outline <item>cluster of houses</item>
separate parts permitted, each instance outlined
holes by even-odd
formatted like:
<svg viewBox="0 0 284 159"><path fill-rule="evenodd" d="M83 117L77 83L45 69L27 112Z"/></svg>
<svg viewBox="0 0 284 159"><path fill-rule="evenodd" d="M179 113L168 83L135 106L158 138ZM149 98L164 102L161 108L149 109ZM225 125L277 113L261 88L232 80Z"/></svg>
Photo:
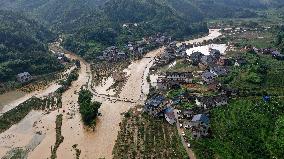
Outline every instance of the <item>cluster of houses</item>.
<svg viewBox="0 0 284 159"><path fill-rule="evenodd" d="M185 129L190 130L193 139L194 138L198 138L205 137L209 135L210 122L210 118L208 114L208 111L213 108L227 105L229 100L228 96L231 96L236 95L236 90L229 89L223 88L225 89L220 89L220 93L219 95L211 96L192 96L195 100L195 105L199 108L203 110L204 111L195 111L190 109L186 110L178 111L178 120L181 122L180 127L182 127Z"/></svg>
<svg viewBox="0 0 284 159"><path fill-rule="evenodd" d="M187 56L186 50L193 47L193 45L189 44L183 43L180 45L178 47L176 42L170 42L166 48L165 47L165 52L155 59L154 67L160 67L168 64L176 59L180 59L188 57Z"/></svg>
<svg viewBox="0 0 284 159"><path fill-rule="evenodd" d="M215 107L223 106L228 104L228 97L224 94L217 95L212 97L200 96L188 97L195 99L195 104L196 106L205 111L202 113L195 113L197 112L190 109L189 109L181 111L177 111L177 117L175 114L174 109L173 107L181 101L177 102L176 101L167 99L167 98L160 94L156 94L150 98L145 102L144 109L145 112L154 117L164 117L167 122L172 125L176 123L178 119L182 128L187 129L192 132L192 136L193 138L197 138L204 137L208 135L209 125L209 116L207 115L208 111L209 110Z"/></svg>
<svg viewBox="0 0 284 159"><path fill-rule="evenodd" d="M124 48L120 50L119 48L115 46L111 46L107 48L102 52L101 56L98 57L98 59L104 61L113 62L122 61L130 57L134 59L138 59L142 58L149 48L153 48L161 46L166 45L171 42L171 38L163 35L161 34L156 34L156 35L145 38L139 41L129 42L125 46Z"/></svg>
<svg viewBox="0 0 284 159"><path fill-rule="evenodd" d="M226 75L228 73L228 69L226 67L217 66L213 67L210 67L210 69L202 73L202 76L201 74L203 82L207 84L211 84L215 82L216 77L218 77Z"/></svg>
<svg viewBox="0 0 284 159"><path fill-rule="evenodd" d="M250 31L262 31L270 29L270 27L264 27L256 26L254 27L241 27L227 28L227 27L222 29L222 32L227 34L231 36L232 35L234 35Z"/></svg>
<svg viewBox="0 0 284 159"><path fill-rule="evenodd" d="M154 117L164 117L168 123L173 124L179 121L184 129L189 129L192 133L192 137L195 138L204 137L208 135L209 125L209 118L208 114L209 110L213 108L227 105L229 97L237 95L237 91L229 88L223 87L217 83L217 88L216 86L217 95L211 96L203 96L199 94L187 93L180 94L173 99L167 99L162 93L156 94L152 96L145 102L144 109L145 112ZM189 72L167 72L165 75L158 78L157 89L162 90L177 89L180 85L185 84L192 83L193 78L193 74ZM185 102L193 104L198 111L196 110L189 109L177 112L177 116L175 116L173 108L178 105ZM213 68L210 73L214 74L214 76L224 75L226 73L217 68Z"/></svg>
<svg viewBox="0 0 284 159"><path fill-rule="evenodd" d="M142 58L145 53L146 53L147 45L149 45L148 41L144 38L140 41L132 42L128 42L128 45L126 47L129 54L131 56L135 59L139 59Z"/></svg>
<svg viewBox="0 0 284 159"><path fill-rule="evenodd" d="M229 66L234 66L238 67L242 66L246 64L246 62L244 59L240 58L235 59L229 58L227 58L221 55L220 51L215 49L211 49L209 55L205 55L200 52L195 52L190 55L189 60L192 64L200 67L205 69L201 76L203 83L207 84L211 84L215 82L216 82L216 78L218 77L227 75L229 72Z"/></svg>
<svg viewBox="0 0 284 159"><path fill-rule="evenodd" d="M165 118L170 124L174 124L176 122L176 118L174 114L174 111L172 107L173 102L169 100L164 97L164 96L160 94L156 94L151 97L151 98L146 101L144 107L144 111L150 115L151 115L154 117L165 117Z"/></svg>
<svg viewBox="0 0 284 159"><path fill-rule="evenodd" d="M102 52L102 55L98 57L98 59L107 61L112 62L114 62L126 59L127 58L127 54L125 52L121 51L115 46L111 46L107 48Z"/></svg>
<svg viewBox="0 0 284 159"><path fill-rule="evenodd" d="M161 91L180 87L180 85L185 84L192 83L193 78L193 74L190 72L168 72L164 75L160 75L157 80L157 84L156 88Z"/></svg>
<svg viewBox="0 0 284 159"><path fill-rule="evenodd" d="M189 56L189 60L193 65L201 67L212 67L217 65L224 66L228 66L232 64L231 59L226 58L222 56L219 50L214 49L210 49L210 51L209 55L205 55L200 52L194 52Z"/></svg>
<svg viewBox="0 0 284 159"><path fill-rule="evenodd" d="M166 52L163 58L165 58L165 56L173 58L174 60L180 57L185 58L193 65L195 65L204 68L198 75L192 72L167 72L158 76L156 90L160 93L152 96L147 100L144 106L145 112L155 117L163 117L171 124L179 122L182 128L187 129L191 132L193 138L198 138L207 136L209 133L210 124L210 119L208 114L209 110L213 108L227 105L229 97L237 95L237 91L229 88L222 87L220 83L216 79L219 77L227 75L229 71L229 66L236 66L236 67L244 65L246 61L240 58L235 59L223 57L219 50L211 49L209 55L205 55L200 52L195 52L188 56L187 56L185 51L190 47L184 44L178 47L173 42L167 46ZM193 93L181 94L173 99L167 99L161 92L172 89L177 89L184 85L190 85L197 82L202 84L212 88L217 95L211 96L207 96L197 93ZM189 103L195 106L193 109L188 109L180 111L178 109L176 117L173 108L182 103Z"/></svg>
<svg viewBox="0 0 284 159"><path fill-rule="evenodd" d="M189 61L194 65L197 65L203 68L206 68L204 72L202 73L201 77L203 81L203 83L207 84L211 84L214 83L216 78L228 74L229 70L228 71L228 66L234 66L232 65L239 66L245 64L245 61L241 59L237 59L235 60L223 57L220 52L220 51L213 49L210 50L210 55L205 55L200 52L196 52L192 53L189 57ZM190 72L169 72L164 75L160 75L158 78L157 83L157 89L160 90L166 90L177 86L181 84L187 84L192 83L193 79L193 74ZM177 59L174 56L173 59Z"/></svg>
<svg viewBox="0 0 284 159"><path fill-rule="evenodd" d="M284 60L284 54L283 54L276 50L269 48L261 48L259 49L255 47L253 47L252 50L256 53L264 54L269 55L270 55L274 58L278 60Z"/></svg>
<svg viewBox="0 0 284 159"><path fill-rule="evenodd" d="M209 134L208 130L209 132L210 125L209 127L210 121L208 115L204 114L198 114L194 115L194 112L190 110L185 110L183 111L179 111L178 116L180 117L178 118L184 119L184 120L183 124L180 125L186 129L190 129L191 130L192 138L199 138L207 136Z"/></svg>
<svg viewBox="0 0 284 159"><path fill-rule="evenodd" d="M215 107L227 105L228 103L228 99L227 95L223 94L219 94L221 95L211 96L203 96L197 97L195 101L197 106L205 110L207 110L211 109Z"/></svg>

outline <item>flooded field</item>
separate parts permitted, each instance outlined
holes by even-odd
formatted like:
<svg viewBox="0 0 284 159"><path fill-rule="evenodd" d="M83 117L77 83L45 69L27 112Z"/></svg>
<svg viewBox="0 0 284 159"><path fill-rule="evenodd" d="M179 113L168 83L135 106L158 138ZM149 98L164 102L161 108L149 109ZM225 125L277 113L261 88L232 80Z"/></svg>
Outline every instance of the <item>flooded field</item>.
<svg viewBox="0 0 284 159"><path fill-rule="evenodd" d="M118 96L119 99L131 100L137 102L127 102L116 100L110 100L96 96L93 99L103 103L100 109L102 116L98 117L97 124L95 130L91 130L83 126L79 111L79 107L77 102L78 98L78 92L80 91L81 87L87 85L90 90L92 76L89 64L79 57L71 53L69 55L70 58L75 59L79 59L81 62L81 68L79 72L79 79L73 82L69 90L63 93L62 98L62 107L58 110L48 113L40 111L32 111L18 124L13 126L9 129L1 134L0 135L1 140L0 145L0 157L7 155L12 150L18 146L27 151L28 159L50 158L51 154L51 148L55 143L56 137L55 125L56 115L63 114L62 128L62 134L64 138L57 151L57 158L75 158L75 152L72 146L76 144L77 148L81 150L80 158L87 159L105 158L108 159L113 157L112 152L119 129L119 124L122 120L124 112L128 111L132 107L138 104L143 104L149 91L149 84L146 79L149 73L149 69L152 65L155 57L164 52L164 47L153 51L152 51L145 55L146 58L132 62L127 69L123 71L127 73L128 78L124 86ZM99 92L104 93L110 93L108 89L113 82L111 79L107 79L106 81L94 89ZM213 31L214 36L210 35L206 38L215 37L219 31ZM49 92L34 93L40 95L42 95ZM52 91L53 87L47 90Z"/></svg>
<svg viewBox="0 0 284 159"><path fill-rule="evenodd" d="M46 86L46 88L31 92L32 93L26 93L22 91L17 90L8 92L1 95L0 96L0 116L4 113L14 108L25 101L34 96L39 98L42 97L49 95L51 93L56 91L61 85L60 85L55 81ZM61 73L64 75L68 74L73 70L76 68L74 67L72 67Z"/></svg>
<svg viewBox="0 0 284 159"><path fill-rule="evenodd" d="M222 35L222 32L221 34L220 29L211 29L210 28L209 33L208 35L203 37L190 40L184 42L188 44L189 43L193 44L194 43L199 43L204 41L205 40L209 40L214 39Z"/></svg>
<svg viewBox="0 0 284 159"><path fill-rule="evenodd" d="M32 92L33 93L27 93L29 94L19 92L17 91L13 91L8 93L2 94L0 98L1 98L5 99L2 106L0 106L0 116L4 113L14 108L25 101L34 96L37 97L42 97L46 96L51 93L56 91L60 86L60 85L56 83L51 83L46 89Z"/></svg>
<svg viewBox="0 0 284 159"><path fill-rule="evenodd" d="M12 102L13 101L14 101L25 96L26 94L26 93L22 91L17 91L17 90L15 91L11 91L7 93L1 94L0 97L0 112L1 112L5 105L6 105Z"/></svg>
<svg viewBox="0 0 284 159"><path fill-rule="evenodd" d="M108 78L103 79L101 83L97 86L96 85L95 89L98 94L107 95L108 95L112 96L116 94L115 90L110 88L114 83L115 82L113 78L112 77L108 77Z"/></svg>
<svg viewBox="0 0 284 159"><path fill-rule="evenodd" d="M224 54L227 48L227 45L225 44L209 44L211 45L200 46L191 48L186 51L187 54L190 55L195 52L200 52L204 54L205 55L209 55L210 51L210 49L215 49L219 50L221 54Z"/></svg>

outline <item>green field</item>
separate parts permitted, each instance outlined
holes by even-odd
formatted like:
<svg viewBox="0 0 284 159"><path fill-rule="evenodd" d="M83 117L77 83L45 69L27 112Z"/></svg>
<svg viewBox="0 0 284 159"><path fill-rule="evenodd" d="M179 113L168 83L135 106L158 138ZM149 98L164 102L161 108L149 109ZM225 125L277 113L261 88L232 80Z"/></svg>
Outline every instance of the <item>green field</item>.
<svg viewBox="0 0 284 159"><path fill-rule="evenodd" d="M137 114L130 111L126 116L121 125L121 129L118 136L113 152L114 158L118 159L127 158L163 158L180 159L184 159L188 158L177 131L176 126L172 126L163 119L154 118L145 114Z"/></svg>

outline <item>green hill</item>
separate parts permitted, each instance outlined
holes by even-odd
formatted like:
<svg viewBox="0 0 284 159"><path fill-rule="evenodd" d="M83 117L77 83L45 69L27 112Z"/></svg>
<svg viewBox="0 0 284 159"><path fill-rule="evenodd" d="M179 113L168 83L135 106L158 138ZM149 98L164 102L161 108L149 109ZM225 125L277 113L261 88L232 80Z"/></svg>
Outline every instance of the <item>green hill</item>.
<svg viewBox="0 0 284 159"><path fill-rule="evenodd" d="M206 26L203 22L203 18L251 17L256 16L254 10L263 9L269 7L278 7L284 4L281 0L59 0L40 0L36 1L30 0L4 0L0 2L0 9L19 11L35 19L58 33L63 33L65 35L65 46L69 49L74 51L85 57L90 57L101 51L105 47L111 45L124 45L127 41L139 40L145 36L152 35L158 32L166 34L175 38L184 38L198 33L207 31ZM139 26L126 29L121 26L126 23L135 23Z"/></svg>
<svg viewBox="0 0 284 159"><path fill-rule="evenodd" d="M50 40L54 39L55 35L33 20L31 20L19 14L8 11L0 11L0 82L3 82L15 79L15 75L21 72L27 71L34 75L44 74L55 71L63 67L57 62L56 58L47 53L47 47L46 43Z"/></svg>
<svg viewBox="0 0 284 159"><path fill-rule="evenodd" d="M12 0L14 1L5 0L0 3L0 9L26 12L25 13L34 17L55 29L59 31L69 32L75 32L73 31L82 29L82 26L86 28L105 26L106 22L111 27L117 27L116 24L136 22L159 22L157 25L170 22L174 22L183 26L187 23L195 21L201 21L203 16L198 9L191 5L191 2L187 0L107 0L54 0L41 0L37 1L27 0Z"/></svg>

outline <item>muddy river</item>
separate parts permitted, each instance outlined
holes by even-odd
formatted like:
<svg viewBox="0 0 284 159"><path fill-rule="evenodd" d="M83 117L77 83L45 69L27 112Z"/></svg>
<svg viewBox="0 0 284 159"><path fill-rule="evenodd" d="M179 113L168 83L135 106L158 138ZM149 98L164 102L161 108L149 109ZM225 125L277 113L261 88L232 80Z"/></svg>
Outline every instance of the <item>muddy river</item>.
<svg viewBox="0 0 284 159"><path fill-rule="evenodd" d="M27 158L34 159L39 159L50 158L51 146L53 146L55 142L55 123L56 115L63 114L62 134L64 138L63 142L59 147L57 151L57 157L60 159L66 158L67 159L75 158L75 152L72 146L76 144L81 151L80 158L88 159L105 158L107 159L112 158L112 152L119 129L119 123L122 121L123 115L121 114L138 104L143 104L149 91L149 85L146 79L149 73L149 69L152 65L154 61L154 57L159 55L164 51L164 47L150 52L142 59L134 62L126 69L128 78L118 97L120 99L130 100L136 102L125 102L117 100L109 100L95 95L94 100L102 102L102 105L100 111L102 115L98 118L95 131L85 128L82 124L77 102L78 96L78 92L82 86L87 84L90 89L91 85L91 76L90 65L80 58L73 54L68 55L74 59L79 59L81 62L81 68L79 72L79 79L73 83L69 90L63 93L62 99L63 105L61 109L48 113L41 111L32 111L18 124L13 126L6 131L0 134L0 157L4 156L10 153L15 148L20 147L27 151ZM102 93L110 93L108 88L112 82L111 80L106 80L105 82L98 86L97 90ZM215 38L221 35L217 30L212 30L209 35L205 37L206 39ZM204 38L199 40L204 41Z"/></svg>

